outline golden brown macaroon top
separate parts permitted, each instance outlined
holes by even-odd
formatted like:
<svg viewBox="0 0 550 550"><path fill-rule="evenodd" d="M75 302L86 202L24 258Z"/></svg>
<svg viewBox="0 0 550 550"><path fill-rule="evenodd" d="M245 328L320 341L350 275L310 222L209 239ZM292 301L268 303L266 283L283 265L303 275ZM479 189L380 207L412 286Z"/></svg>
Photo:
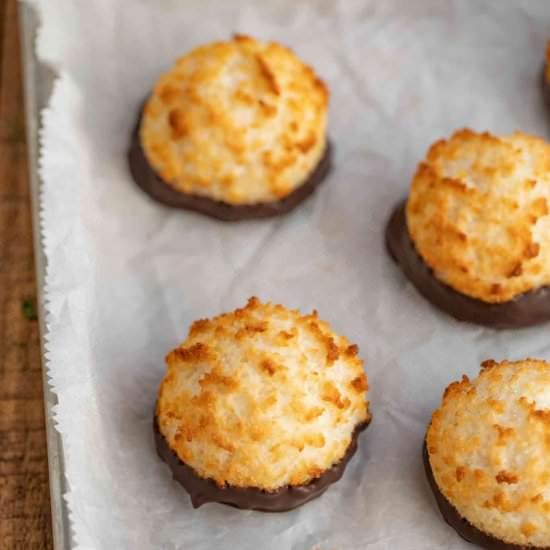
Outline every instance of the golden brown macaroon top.
<svg viewBox="0 0 550 550"><path fill-rule="evenodd" d="M323 156L326 145L326 123L329 94L327 88L310 67L302 62L290 49L273 42L266 43L241 35L237 35L229 42L217 42L196 48L179 59L171 70L160 78L145 106L140 128L140 138L147 160L162 179L180 192L202 196L232 204L251 204L281 200L306 181Z"/></svg>
<svg viewBox="0 0 550 550"><path fill-rule="evenodd" d="M457 132L447 140L439 140L429 149L426 159L420 163L413 179L406 210L408 230L417 251L439 280L461 293L486 302L495 303L508 301L521 294L550 284L550 145L541 139L519 132L500 137L465 129Z"/></svg>
<svg viewBox="0 0 550 550"><path fill-rule="evenodd" d="M482 531L508 543L546 547L550 545L550 364L539 360L528 359L523 361L507 362L484 361L479 377L471 381L465 375L461 381L450 384L445 391L441 406L433 414L426 438L430 464L438 487L450 503L473 525Z"/></svg>
<svg viewBox="0 0 550 550"><path fill-rule="evenodd" d="M370 418L366 397L368 386L357 346L350 344L346 338L335 334L327 323L319 319L316 312L308 315L251 298L245 307L213 318L196 321L191 327L187 340L167 356L168 370L160 388L156 411L161 432L177 455L201 477L214 479L219 486L253 487L271 491L284 486L306 484L343 459L356 427Z"/></svg>

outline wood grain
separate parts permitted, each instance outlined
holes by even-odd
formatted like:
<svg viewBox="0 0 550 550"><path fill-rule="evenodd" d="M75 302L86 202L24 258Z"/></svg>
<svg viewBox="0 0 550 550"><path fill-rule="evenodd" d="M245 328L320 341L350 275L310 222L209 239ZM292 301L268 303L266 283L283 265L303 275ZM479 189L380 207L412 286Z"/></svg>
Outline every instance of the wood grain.
<svg viewBox="0 0 550 550"><path fill-rule="evenodd" d="M0 549L52 549L52 542L44 420L41 365L38 322L24 316L22 305L24 301L35 297L35 285L30 204L21 77L20 52L16 0L0 0Z"/></svg>

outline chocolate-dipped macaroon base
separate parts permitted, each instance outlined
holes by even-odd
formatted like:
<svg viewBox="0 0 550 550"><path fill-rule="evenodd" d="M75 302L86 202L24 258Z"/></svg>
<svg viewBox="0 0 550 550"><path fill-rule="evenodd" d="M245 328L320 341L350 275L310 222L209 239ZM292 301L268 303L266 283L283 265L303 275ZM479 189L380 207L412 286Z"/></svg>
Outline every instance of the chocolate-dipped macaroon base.
<svg viewBox="0 0 550 550"><path fill-rule="evenodd" d="M440 490L434 477L430 464L426 441L424 441L423 448L423 459L426 475L440 511L444 520L466 541L480 546L488 550L550 550L550 547L540 547L520 545L505 542L480 530L459 514L455 507L447 500Z"/></svg>
<svg viewBox="0 0 550 550"><path fill-rule="evenodd" d="M236 221L271 217L287 213L308 197L324 180L331 168L332 146L328 141L323 157L306 181L284 198L270 202L252 204L234 205L221 201L177 191L174 187L164 181L152 168L146 158L139 137L140 118L133 132L128 156L130 171L135 182L143 191L157 201L172 207L195 211L223 221Z"/></svg>
<svg viewBox="0 0 550 550"><path fill-rule="evenodd" d="M488 303L463 295L437 279L430 268L419 255L409 234L406 221L405 203L401 203L392 214L386 228L386 245L390 254L419 292L429 301L458 320L498 329L526 327L539 324L550 320L550 287L546 286L520 295L512 300L501 303Z"/></svg>
<svg viewBox="0 0 550 550"><path fill-rule="evenodd" d="M193 507L197 508L208 502L217 502L233 506L242 509L250 509L268 512L282 512L291 510L319 496L327 489L329 485L339 480L342 476L347 464L356 452L359 434L368 427L370 420L356 427L353 433L351 442L343 458L317 478L307 484L294 486L288 485L271 492L252 487L245 488L232 486L220 487L213 480L200 477L193 469L180 460L176 453L171 449L159 429L156 414L154 421L154 430L156 447L159 457L167 463L173 473L173 478L185 488L190 496Z"/></svg>
<svg viewBox="0 0 550 550"><path fill-rule="evenodd" d="M548 107L550 108L550 82L548 81L547 74L547 65L545 64L542 71L542 89L544 98Z"/></svg>

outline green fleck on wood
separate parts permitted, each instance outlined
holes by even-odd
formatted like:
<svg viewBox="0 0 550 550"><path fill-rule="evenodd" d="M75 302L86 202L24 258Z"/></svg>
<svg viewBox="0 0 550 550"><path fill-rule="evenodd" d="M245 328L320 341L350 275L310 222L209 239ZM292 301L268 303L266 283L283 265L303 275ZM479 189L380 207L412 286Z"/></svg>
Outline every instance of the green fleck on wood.
<svg viewBox="0 0 550 550"><path fill-rule="evenodd" d="M22 312L24 316L27 320L37 320L37 316L35 302L33 299L26 299L22 301Z"/></svg>

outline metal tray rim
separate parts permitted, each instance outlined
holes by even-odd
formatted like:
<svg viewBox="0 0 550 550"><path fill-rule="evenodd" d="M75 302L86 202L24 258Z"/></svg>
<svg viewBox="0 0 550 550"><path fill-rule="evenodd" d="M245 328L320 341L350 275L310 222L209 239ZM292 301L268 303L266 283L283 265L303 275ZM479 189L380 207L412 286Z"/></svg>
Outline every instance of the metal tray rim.
<svg viewBox="0 0 550 550"><path fill-rule="evenodd" d="M69 550L74 548L71 532L68 505L64 496L67 491L67 483L65 479L63 441L54 424L54 409L58 400L48 381L48 361L45 354L48 330L46 321L45 290L47 263L41 236L40 203L41 182L39 172L41 112L48 102L55 77L53 71L38 60L36 55L35 42L40 19L34 8L27 3L19 2L18 7L21 35L25 114L29 170L36 280L38 317L40 332L45 419L52 521L53 542L55 550Z"/></svg>

